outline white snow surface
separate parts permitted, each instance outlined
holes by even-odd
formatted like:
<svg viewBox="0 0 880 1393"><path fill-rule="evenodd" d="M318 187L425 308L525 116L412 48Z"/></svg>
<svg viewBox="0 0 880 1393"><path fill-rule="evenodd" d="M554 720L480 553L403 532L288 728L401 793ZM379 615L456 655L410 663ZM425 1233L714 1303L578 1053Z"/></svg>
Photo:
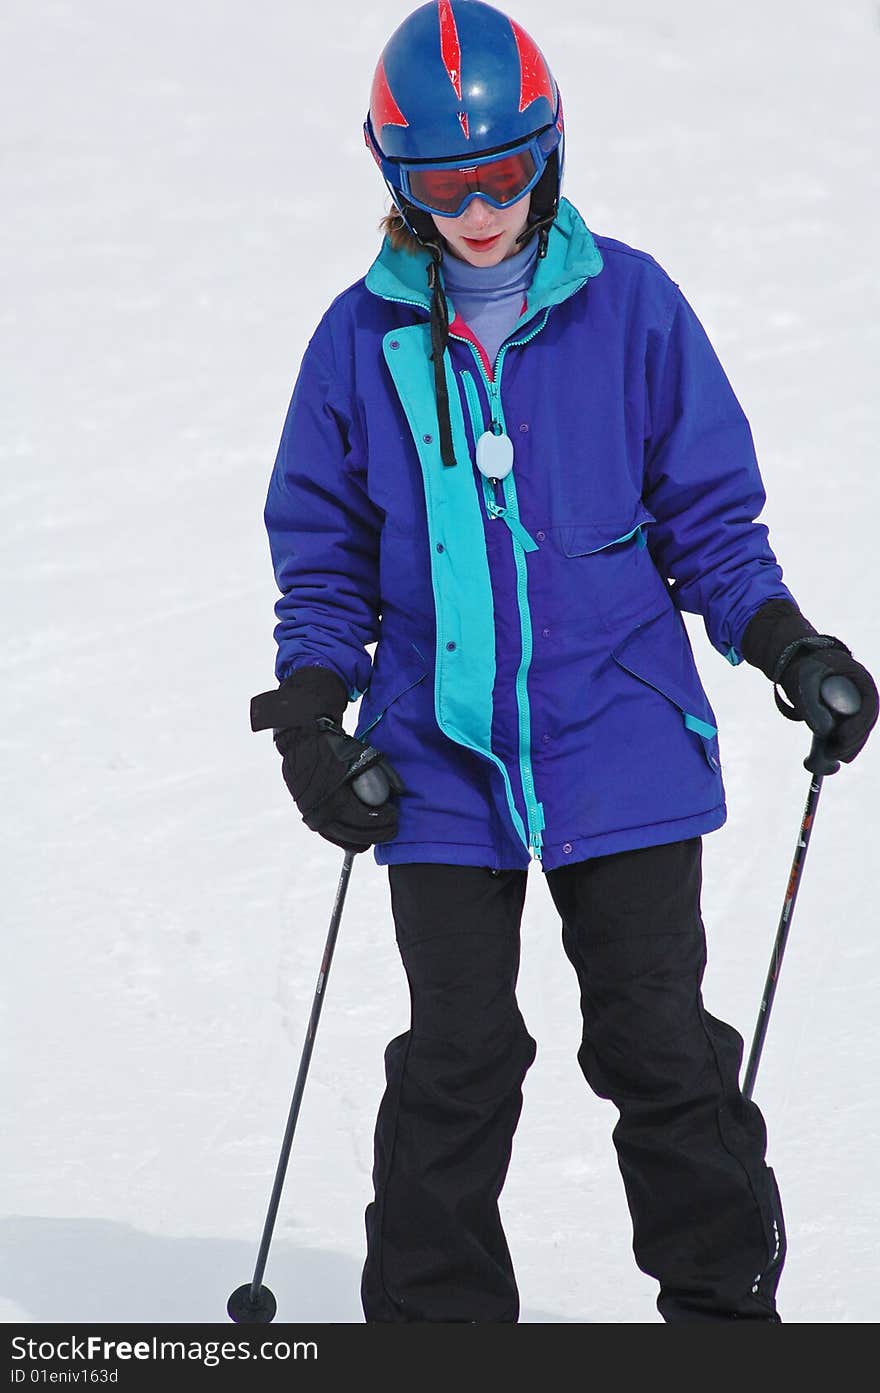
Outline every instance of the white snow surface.
<svg viewBox="0 0 880 1393"><path fill-rule="evenodd" d="M275 588L261 516L266 486L301 352L330 299L368 269L386 196L360 135L374 63L409 4L353 0L315 7L277 0L6 0L0 33L4 203L2 242L2 828L4 1127L0 1317L25 1322L224 1321L228 1292L251 1278L343 855L304 828L285 789L270 738L249 732L249 696L273 685ZM764 515L787 581L808 617L879 670L877 557L878 165L876 150L880 10L866 0L743 0L738 4L519 0L514 13L544 47L565 96L568 144L565 190L592 229L651 252L680 285L704 323L751 422L769 498ZM880 1055L876 831L880 737L824 785L757 1086L783 1199L791 1248L778 1299L785 1322L874 1322L878 1311ZM655 1283L634 1266L628 1214L610 1137L616 1110L592 1096L575 1063L580 1030L576 984L540 867L532 865L524 921L520 1005L538 1045L502 1205L527 1322L656 1322ZM385 872L367 854L355 863L266 1276L284 1321L357 1322L374 1119L383 1084L382 1049L408 1022L408 997L394 942ZM780 718L763 675L726 664L688 618L701 672L719 718L730 820L705 840L706 1005L751 1039L809 781L806 730Z"/></svg>

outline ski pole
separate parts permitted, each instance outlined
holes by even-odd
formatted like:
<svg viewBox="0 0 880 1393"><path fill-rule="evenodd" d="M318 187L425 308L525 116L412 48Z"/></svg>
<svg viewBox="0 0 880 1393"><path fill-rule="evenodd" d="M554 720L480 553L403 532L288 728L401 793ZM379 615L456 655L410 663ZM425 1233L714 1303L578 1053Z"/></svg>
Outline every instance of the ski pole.
<svg viewBox="0 0 880 1393"><path fill-rule="evenodd" d="M227 1305L227 1313L234 1322L270 1323L278 1310L276 1300L270 1289L261 1283L273 1232L307 1075L346 892L355 854L347 851L344 859L319 974L292 1100L252 1281L237 1288L230 1296Z"/></svg>
<svg viewBox="0 0 880 1393"><path fill-rule="evenodd" d="M323 1001L349 880L356 851L347 851L344 857L294 1090L252 1281L233 1290L227 1302L227 1314L235 1323L270 1323L276 1314L277 1304L274 1294L262 1281L282 1191ZM389 782L381 768L371 767L354 779L351 786L363 803L379 807L391 792ZM329 732L328 739L344 748L346 737Z"/></svg>
<svg viewBox="0 0 880 1393"><path fill-rule="evenodd" d="M804 760L804 766L813 776L811 781L777 931L741 1093L751 1099L763 1047L804 865L824 776L837 773L840 763L827 755L824 737L814 735L810 753ZM821 697L837 719L854 714L860 709L861 701L857 688L848 678L830 675L822 682Z"/></svg>

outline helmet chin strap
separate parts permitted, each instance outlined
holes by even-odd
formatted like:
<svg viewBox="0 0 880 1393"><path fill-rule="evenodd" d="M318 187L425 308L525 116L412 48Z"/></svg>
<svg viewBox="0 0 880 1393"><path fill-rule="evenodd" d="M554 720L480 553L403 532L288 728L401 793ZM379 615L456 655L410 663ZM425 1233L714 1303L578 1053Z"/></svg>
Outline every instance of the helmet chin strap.
<svg viewBox="0 0 880 1393"><path fill-rule="evenodd" d="M557 214L557 208L555 204L551 212L535 217L530 212L528 226L515 238L516 244L523 245L529 241L533 235L537 234L539 239L538 259L546 257L550 229L555 221Z"/></svg>
<svg viewBox="0 0 880 1393"><path fill-rule="evenodd" d="M457 462L454 451L444 359L448 338L448 308L439 273L443 255L442 242L439 236L426 244L432 256L427 271L428 284L431 291L431 303L430 326L436 402L437 406L441 457L444 467L455 466Z"/></svg>
<svg viewBox="0 0 880 1393"><path fill-rule="evenodd" d="M429 252L431 258L427 268L428 287L431 293L430 326L431 348L438 419L441 459L445 467L454 467L457 463L454 450L444 360L444 356L448 340L448 308L439 273L444 254L443 240L430 216L412 205L386 181L394 203L405 225L417 242Z"/></svg>

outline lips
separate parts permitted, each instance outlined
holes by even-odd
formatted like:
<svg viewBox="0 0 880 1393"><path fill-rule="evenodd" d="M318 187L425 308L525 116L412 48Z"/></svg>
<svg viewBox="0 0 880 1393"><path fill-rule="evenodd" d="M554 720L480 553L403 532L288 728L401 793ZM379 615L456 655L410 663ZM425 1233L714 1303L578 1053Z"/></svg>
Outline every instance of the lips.
<svg viewBox="0 0 880 1393"><path fill-rule="evenodd" d="M463 239L470 248L476 251L488 251L499 241L502 234L498 234L486 239L477 239L464 237Z"/></svg>

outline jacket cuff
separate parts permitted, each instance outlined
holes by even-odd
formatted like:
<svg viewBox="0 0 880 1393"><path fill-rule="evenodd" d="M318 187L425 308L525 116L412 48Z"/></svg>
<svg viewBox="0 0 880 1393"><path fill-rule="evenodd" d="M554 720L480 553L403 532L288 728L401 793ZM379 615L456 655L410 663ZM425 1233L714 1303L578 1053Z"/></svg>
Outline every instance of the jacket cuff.
<svg viewBox="0 0 880 1393"><path fill-rule="evenodd" d="M814 636L818 633L800 612L796 605L788 601L776 599L766 602L748 622L741 640L741 651L747 662L761 670L771 680L777 680L777 668L781 655L791 647L793 656L798 640Z"/></svg>
<svg viewBox="0 0 880 1393"><path fill-rule="evenodd" d="M311 725L319 716L327 716L340 724L348 702L347 691L341 678L332 669L320 666L309 666L298 669L283 681L278 689L253 698L251 704L251 727L254 731L273 727L275 731Z"/></svg>

